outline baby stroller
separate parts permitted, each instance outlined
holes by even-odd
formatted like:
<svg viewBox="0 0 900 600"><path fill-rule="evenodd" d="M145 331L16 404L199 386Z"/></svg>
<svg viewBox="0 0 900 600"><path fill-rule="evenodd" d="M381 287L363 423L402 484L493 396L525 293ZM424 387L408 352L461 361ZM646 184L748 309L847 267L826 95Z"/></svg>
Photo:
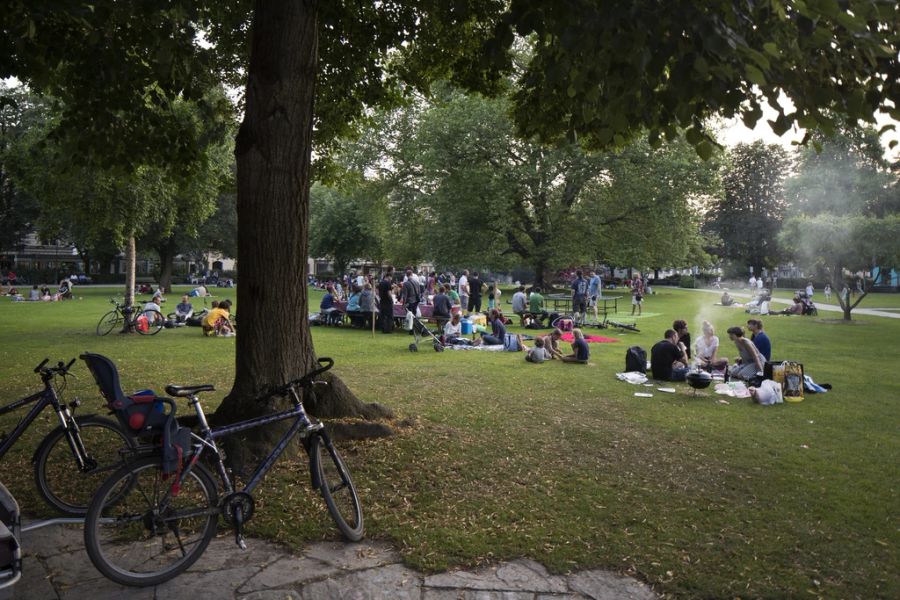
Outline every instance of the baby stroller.
<svg viewBox="0 0 900 600"><path fill-rule="evenodd" d="M432 346L436 352L442 352L444 349L444 345L440 338L435 333L431 331L425 323L408 311L406 319L408 323L411 316L412 322L411 333L415 336L415 341L409 345L409 352L418 352L418 344L423 340L431 340Z"/></svg>
<svg viewBox="0 0 900 600"><path fill-rule="evenodd" d="M797 294L803 305L803 310L802 314L805 316L817 316L818 312L816 307L812 300L807 295L804 291Z"/></svg>

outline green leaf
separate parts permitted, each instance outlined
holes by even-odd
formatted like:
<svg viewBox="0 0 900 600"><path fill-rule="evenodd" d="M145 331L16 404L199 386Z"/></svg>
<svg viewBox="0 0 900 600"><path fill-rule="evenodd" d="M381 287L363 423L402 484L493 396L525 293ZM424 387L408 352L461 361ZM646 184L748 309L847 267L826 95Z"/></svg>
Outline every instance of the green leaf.
<svg viewBox="0 0 900 600"><path fill-rule="evenodd" d="M756 67L752 65L745 65L745 73L747 78L750 82L755 84L760 87L765 87L767 83L766 79L762 71L761 71Z"/></svg>
<svg viewBox="0 0 900 600"><path fill-rule="evenodd" d="M705 77L707 76L709 71L709 67L708 63L702 56L698 56L694 62L693 66L694 70L702 76Z"/></svg>
<svg viewBox="0 0 900 600"><path fill-rule="evenodd" d="M713 150L713 146L709 142L704 140L704 141L694 147L699 157L705 161L709 160L711 158Z"/></svg>
<svg viewBox="0 0 900 600"><path fill-rule="evenodd" d="M780 58L781 54L779 49L777 45L773 42L768 42L763 44L763 48L766 53L775 58Z"/></svg>

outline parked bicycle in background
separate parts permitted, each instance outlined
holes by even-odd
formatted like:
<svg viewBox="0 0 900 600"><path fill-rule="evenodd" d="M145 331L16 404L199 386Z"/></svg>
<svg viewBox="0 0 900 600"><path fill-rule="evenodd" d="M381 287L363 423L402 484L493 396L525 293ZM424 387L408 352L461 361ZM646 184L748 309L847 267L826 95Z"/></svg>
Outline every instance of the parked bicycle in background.
<svg viewBox="0 0 900 600"><path fill-rule="evenodd" d="M110 299L110 303L115 305L115 308L104 315L99 322L96 328L97 336L103 336L118 328L125 331L134 331L143 335L154 335L164 328L166 320L159 310L143 310L134 306L128 307L121 304L116 299Z"/></svg>

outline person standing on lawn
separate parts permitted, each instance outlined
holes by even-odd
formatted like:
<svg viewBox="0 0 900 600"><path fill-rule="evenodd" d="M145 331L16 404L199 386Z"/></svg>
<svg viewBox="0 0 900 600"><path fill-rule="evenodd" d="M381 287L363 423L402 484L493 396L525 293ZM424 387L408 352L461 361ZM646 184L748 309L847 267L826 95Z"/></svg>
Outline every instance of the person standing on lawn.
<svg viewBox="0 0 900 600"><path fill-rule="evenodd" d="M472 275L468 282L469 293L469 297L467 309L469 313L480 313L481 309L483 290L484 285L479 275L479 272L475 271Z"/></svg>
<svg viewBox="0 0 900 600"><path fill-rule="evenodd" d="M583 324L586 318L587 299L588 291L588 282L584 279L582 270L577 270L575 279L571 287L573 291L572 300L572 308L574 319L577 324Z"/></svg>
<svg viewBox="0 0 900 600"><path fill-rule="evenodd" d="M469 271L464 269L458 280L458 292L460 301L461 309L468 312L469 300L469 281L468 279Z"/></svg>
<svg viewBox="0 0 900 600"><path fill-rule="evenodd" d="M598 313L598 301L602 294L602 282L598 274L593 270L589 272L590 276L588 284L589 307L593 309L595 320L599 322Z"/></svg>
<svg viewBox="0 0 900 600"><path fill-rule="evenodd" d="M382 333L389 334L393 332L393 298L391 292L393 285L393 267L388 267L378 285L379 313L380 324Z"/></svg>
<svg viewBox="0 0 900 600"><path fill-rule="evenodd" d="M634 316L636 310L639 317L642 313L642 303L644 291L644 286L640 276L636 275L631 283L632 301L632 316Z"/></svg>

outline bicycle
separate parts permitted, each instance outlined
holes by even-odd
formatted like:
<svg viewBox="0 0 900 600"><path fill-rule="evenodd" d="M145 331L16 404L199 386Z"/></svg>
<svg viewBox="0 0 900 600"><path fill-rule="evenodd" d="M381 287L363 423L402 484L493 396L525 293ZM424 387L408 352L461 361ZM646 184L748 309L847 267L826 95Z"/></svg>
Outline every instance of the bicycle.
<svg viewBox="0 0 900 600"><path fill-rule="evenodd" d="M68 404L61 402L60 398L67 384L67 377L74 377L69 371L75 359L64 365L61 360L56 367L45 367L49 360L45 358L33 371L40 374L45 389L0 408L0 416L32 403L36 403L9 435L0 434L0 460L46 407L51 406L58 416L60 424L41 441L33 455L34 475L38 491L50 506L67 515L80 516L86 514L89 500L103 479L123 465L122 454L134 448L134 441L114 421L94 415L73 416L73 411L81 404L77 398ZM74 459L74 464L65 458L67 454ZM58 376L63 381L56 385Z"/></svg>
<svg viewBox="0 0 900 600"><path fill-rule="evenodd" d="M217 531L219 514L234 528L236 545L245 549L242 528L254 514L253 491L295 436L299 435L309 456L312 487L320 492L331 516L344 536L351 541L359 541L365 532L359 498L349 473L322 424L307 417L300 396L315 402L315 385L328 385L314 379L334 365L332 358L319 358L320 367L297 379L280 386L257 400L263 402L278 396L287 396L293 405L292 409L216 428L209 427L197 394L214 390L213 385L167 386L166 391L171 396L187 398L197 415L199 434L191 432L191 456L174 476L163 475L163 455L158 451L128 463L110 476L99 488L91 501L84 525L85 546L92 563L106 577L120 584L143 587L160 584L177 576L198 560ZM237 491L225 467L215 439L286 419L293 419L293 424L283 435L269 455L262 460L244 488ZM219 480L218 486L211 473L199 460L206 450L211 450ZM220 487L225 495L219 498Z"/></svg>
<svg viewBox="0 0 900 600"><path fill-rule="evenodd" d="M154 335L164 328L166 320L162 313L156 310L139 310L132 306L124 306L114 299L110 299L110 303L115 305L114 309L105 314L98 323L96 330L97 336L103 336L108 334L114 329L123 325L126 331L136 331L143 335Z"/></svg>

